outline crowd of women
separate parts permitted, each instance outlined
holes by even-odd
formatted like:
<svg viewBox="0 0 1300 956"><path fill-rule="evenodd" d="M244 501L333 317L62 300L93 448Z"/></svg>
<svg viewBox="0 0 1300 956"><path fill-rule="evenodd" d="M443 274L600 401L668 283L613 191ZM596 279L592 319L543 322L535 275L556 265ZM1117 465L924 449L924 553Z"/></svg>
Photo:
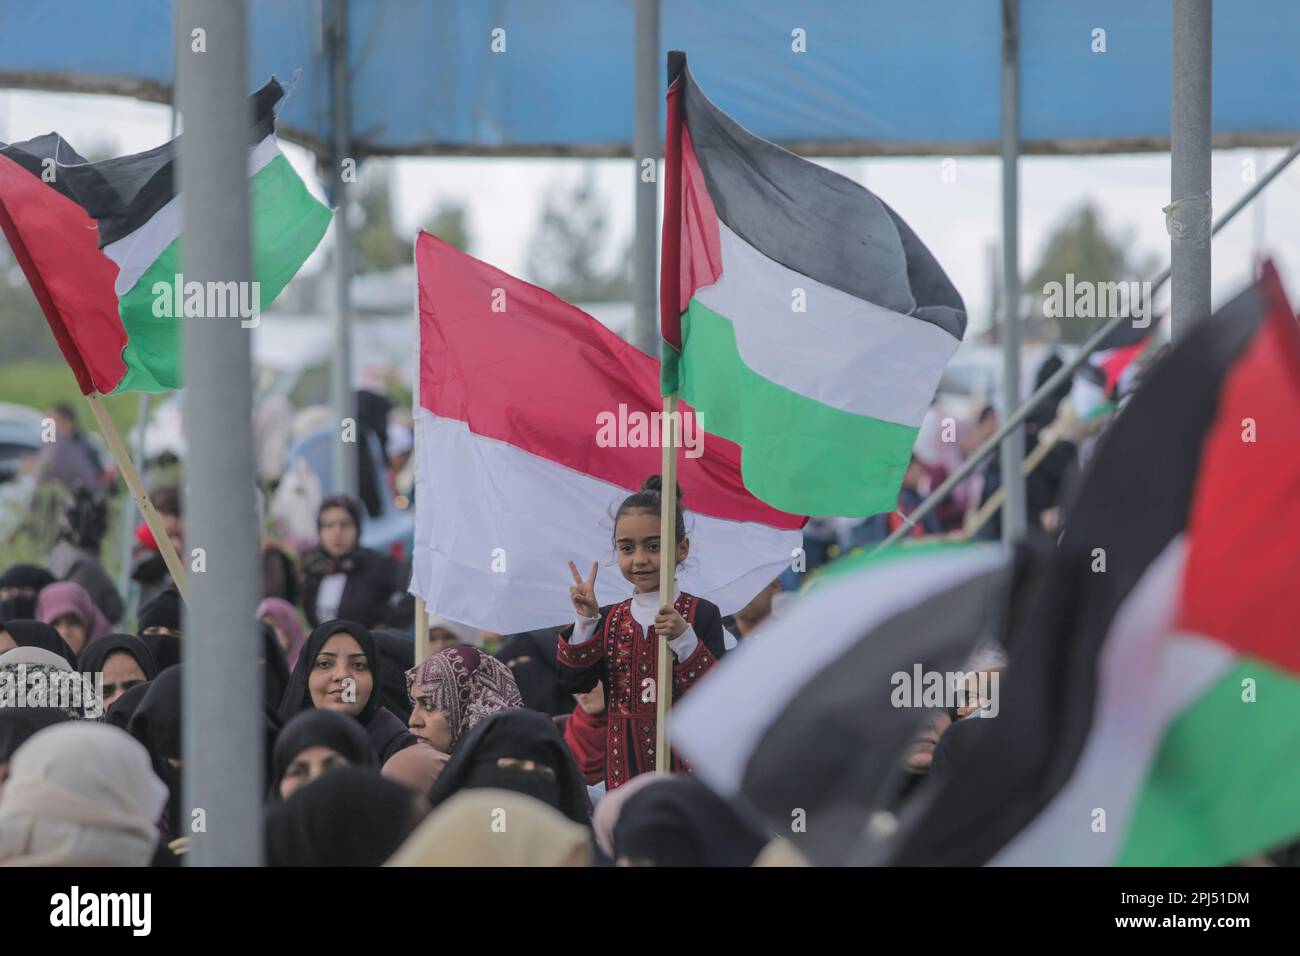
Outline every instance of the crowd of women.
<svg viewBox="0 0 1300 956"><path fill-rule="evenodd" d="M299 605L273 595L260 606L265 737L265 856L270 866L396 865L748 865L798 861L797 853L758 820L714 795L674 754L673 773L653 773L654 705L645 706L630 679L662 635L674 652L674 695L685 693L750 627L742 622L725 631L716 606L684 594L666 608L657 603L659 486L656 477L619 508L614 543L620 570L638 593L614 608L596 608L590 578L573 571L575 625L500 637L437 618L430 622L430 655L415 667L410 629L391 626L401 616L398 577L392 560L358 546L362 514L354 499L328 497L319 509L319 546L303 557ZM0 576L0 865L173 866L189 851L198 816L184 805L185 746L182 731L182 607L175 590L160 590L138 609L135 634L119 632L81 582L56 579L47 568L17 564ZM88 710L80 700L40 700L37 691L74 672L102 682L102 712ZM174 520L167 533L183 537L183 525Z"/></svg>

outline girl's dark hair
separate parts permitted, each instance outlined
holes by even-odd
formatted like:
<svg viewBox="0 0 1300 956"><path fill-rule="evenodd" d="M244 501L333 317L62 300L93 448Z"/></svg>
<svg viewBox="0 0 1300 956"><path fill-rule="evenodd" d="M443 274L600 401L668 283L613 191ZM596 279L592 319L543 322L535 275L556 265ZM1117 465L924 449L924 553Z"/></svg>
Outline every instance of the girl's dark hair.
<svg viewBox="0 0 1300 956"><path fill-rule="evenodd" d="M361 527L361 506L357 498L346 494L336 494L325 497L318 509L317 521L318 531L324 514L328 509L341 508L348 512L356 528L360 531Z"/></svg>
<svg viewBox="0 0 1300 956"><path fill-rule="evenodd" d="M661 516L662 500L662 477L658 474L652 474L645 481L640 490L627 497L617 510L615 517L615 536L617 532L617 520L622 514L632 512L644 512ZM686 530L680 485L676 485L676 508L675 537L678 544L686 538Z"/></svg>

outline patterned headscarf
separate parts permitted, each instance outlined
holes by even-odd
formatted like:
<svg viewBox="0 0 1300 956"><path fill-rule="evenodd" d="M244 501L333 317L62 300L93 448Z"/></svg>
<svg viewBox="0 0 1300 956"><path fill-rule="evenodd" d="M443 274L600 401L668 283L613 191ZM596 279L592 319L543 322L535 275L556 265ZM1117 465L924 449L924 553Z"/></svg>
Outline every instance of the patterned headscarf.
<svg viewBox="0 0 1300 956"><path fill-rule="evenodd" d="M451 647L437 653L406 673L408 693L413 703L424 702L439 710L447 720L450 736L450 748L453 752L460 740L479 722L499 711L523 708L523 700L510 670L495 658L471 647Z"/></svg>
<svg viewBox="0 0 1300 956"><path fill-rule="evenodd" d="M64 687L71 693L79 689L80 684L64 683L65 678L54 676L60 672L65 676L74 670L63 657L39 647L21 646L0 654L0 707L18 706L19 697L25 698L25 706L45 707L51 695L58 694L58 704L68 704L59 707L70 720L82 720L85 704L84 691L74 699L63 695Z"/></svg>

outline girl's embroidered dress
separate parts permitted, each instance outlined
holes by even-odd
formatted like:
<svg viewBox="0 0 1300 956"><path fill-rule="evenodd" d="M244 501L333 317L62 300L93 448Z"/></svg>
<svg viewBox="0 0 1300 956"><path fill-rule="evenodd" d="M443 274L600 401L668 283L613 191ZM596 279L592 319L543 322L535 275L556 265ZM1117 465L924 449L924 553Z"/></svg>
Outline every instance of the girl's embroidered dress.
<svg viewBox="0 0 1300 956"><path fill-rule="evenodd" d="M605 745L607 790L613 790L638 774L655 770L656 704L653 681L656 676L658 640L653 623L659 607L658 592L650 592L601 609L599 618L581 618L559 636L557 658L560 685L569 693L590 691L598 681L604 682L608 722ZM683 634L669 642L673 655L673 702L677 701L725 653L720 611L713 603L684 593L677 597L675 608L689 626ZM672 769L679 773L688 769L678 754L672 753Z"/></svg>

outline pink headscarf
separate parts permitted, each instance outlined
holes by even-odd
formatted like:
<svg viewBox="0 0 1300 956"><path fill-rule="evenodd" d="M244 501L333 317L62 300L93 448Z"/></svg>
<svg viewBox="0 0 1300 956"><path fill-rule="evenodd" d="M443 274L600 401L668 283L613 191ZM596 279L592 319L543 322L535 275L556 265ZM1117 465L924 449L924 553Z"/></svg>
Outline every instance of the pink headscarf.
<svg viewBox="0 0 1300 956"><path fill-rule="evenodd" d="M79 584L69 581L49 584L40 591L37 599L36 616L38 620L51 625L59 618L71 613L80 620L86 632L86 646L95 639L112 632L112 626L95 604L88 592Z"/></svg>
<svg viewBox="0 0 1300 956"><path fill-rule="evenodd" d="M286 600L276 597L269 597L262 600L256 610L256 616L259 621L268 619L284 634L287 644L284 650L291 671L295 668L302 647L306 640L306 636L296 608Z"/></svg>

